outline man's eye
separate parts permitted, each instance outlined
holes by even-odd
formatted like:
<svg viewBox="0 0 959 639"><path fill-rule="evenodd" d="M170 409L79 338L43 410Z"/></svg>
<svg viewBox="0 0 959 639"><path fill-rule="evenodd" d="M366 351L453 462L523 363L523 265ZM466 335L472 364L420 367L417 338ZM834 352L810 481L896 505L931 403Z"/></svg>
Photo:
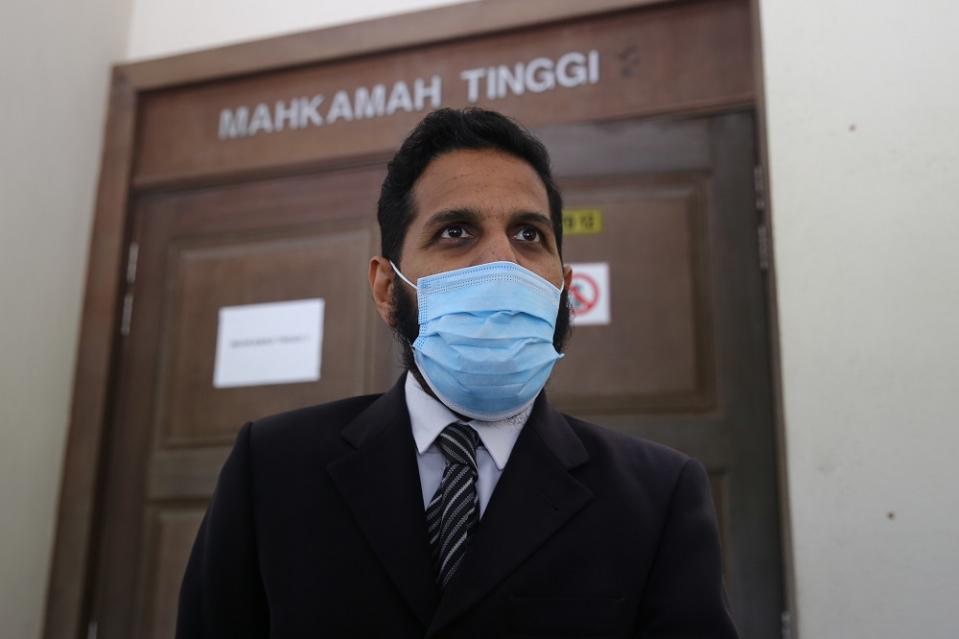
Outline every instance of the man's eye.
<svg viewBox="0 0 959 639"><path fill-rule="evenodd" d="M440 234L440 238L445 239L461 239L470 237L469 233L464 226L458 225L452 225L445 228Z"/></svg>
<svg viewBox="0 0 959 639"><path fill-rule="evenodd" d="M516 239L526 242L537 242L543 239L539 230L533 227L522 227L513 237Z"/></svg>

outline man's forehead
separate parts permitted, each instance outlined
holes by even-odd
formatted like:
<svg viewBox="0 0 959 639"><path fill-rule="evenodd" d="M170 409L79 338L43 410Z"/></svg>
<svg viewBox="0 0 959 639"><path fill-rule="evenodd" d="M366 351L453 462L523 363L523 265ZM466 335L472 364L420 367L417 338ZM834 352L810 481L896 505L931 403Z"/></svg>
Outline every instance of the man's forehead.
<svg viewBox="0 0 959 639"><path fill-rule="evenodd" d="M494 170L524 175L531 174L536 175L534 168L524 159L506 151L494 148L473 149L465 148L446 152L432 159L426 167L420 178L433 174L440 173L480 172Z"/></svg>
<svg viewBox="0 0 959 639"><path fill-rule="evenodd" d="M545 186L536 171L524 160L502 151L485 149L481 150L465 149L443 154L431 162L414 185L413 192L414 209L421 214L429 214L441 210L472 209L488 214L501 205L507 209L518 210L546 211L548 207L548 198Z"/></svg>

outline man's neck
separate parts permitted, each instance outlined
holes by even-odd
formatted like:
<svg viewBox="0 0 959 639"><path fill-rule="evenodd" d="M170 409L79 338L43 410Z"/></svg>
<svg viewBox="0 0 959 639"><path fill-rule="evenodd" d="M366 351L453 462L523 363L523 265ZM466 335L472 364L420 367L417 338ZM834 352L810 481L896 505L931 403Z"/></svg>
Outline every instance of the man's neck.
<svg viewBox="0 0 959 639"><path fill-rule="evenodd" d="M408 371L411 375L412 374L424 392L437 401L445 406L445 403L439 398L437 396L431 387L424 378L416 365L412 364ZM446 406L446 407L464 423L470 422L471 418L465 416Z"/></svg>

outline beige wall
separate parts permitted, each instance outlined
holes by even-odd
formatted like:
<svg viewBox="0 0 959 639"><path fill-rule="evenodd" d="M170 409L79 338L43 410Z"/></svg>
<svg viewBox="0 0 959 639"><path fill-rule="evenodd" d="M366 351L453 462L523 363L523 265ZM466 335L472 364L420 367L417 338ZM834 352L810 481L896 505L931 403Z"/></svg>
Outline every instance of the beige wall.
<svg viewBox="0 0 959 639"><path fill-rule="evenodd" d="M127 55L130 61L167 55L282 34L457 3L466 0L350 0L346 1L280 0L269 2L249 0L132 0L133 12L130 28L130 37Z"/></svg>
<svg viewBox="0 0 959 639"><path fill-rule="evenodd" d="M828 2L761 0L775 251L779 301L788 461L801 637L814 638L957 637L955 607L959 597L959 473L955 470L959 443L959 91L958 3L945 0L919 2L835 0Z"/></svg>
<svg viewBox="0 0 959 639"><path fill-rule="evenodd" d="M20 639L38 637L46 589L75 356L83 281L109 78L109 64L125 55L130 0L47 1L5 0L0 3L0 310L0 525L0 636Z"/></svg>

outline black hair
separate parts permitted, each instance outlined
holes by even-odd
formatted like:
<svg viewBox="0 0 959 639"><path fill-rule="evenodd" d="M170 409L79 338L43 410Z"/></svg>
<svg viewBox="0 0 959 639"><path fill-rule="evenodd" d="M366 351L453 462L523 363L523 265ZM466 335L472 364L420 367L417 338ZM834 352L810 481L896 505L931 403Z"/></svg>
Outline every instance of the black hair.
<svg viewBox="0 0 959 639"><path fill-rule="evenodd" d="M561 256L562 242L562 197L552 177L548 152L542 143L522 125L497 112L478 108L455 109L445 108L429 113L409 135L388 165L388 170L381 189L377 212L381 235L381 254L399 265L403 241L414 215L412 193L414 185L431 161L446 153L462 149L480 150L489 149L504 152L524 161L534 169L545 186L557 248Z"/></svg>

